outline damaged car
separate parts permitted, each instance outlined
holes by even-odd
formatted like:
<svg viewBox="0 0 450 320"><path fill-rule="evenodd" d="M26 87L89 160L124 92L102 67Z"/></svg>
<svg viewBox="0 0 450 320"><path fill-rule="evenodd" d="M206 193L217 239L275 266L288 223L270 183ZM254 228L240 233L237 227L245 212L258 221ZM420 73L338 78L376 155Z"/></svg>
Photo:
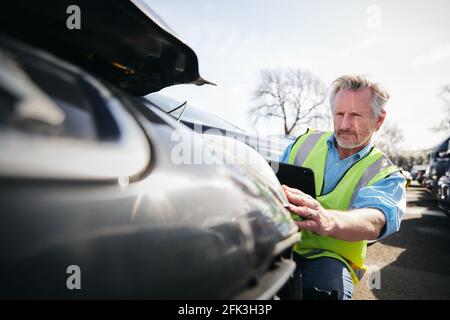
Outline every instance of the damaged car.
<svg viewBox="0 0 450 320"><path fill-rule="evenodd" d="M253 165L236 161L236 154L223 147L223 143L197 135L161 110L143 105L141 97L168 86L183 83L208 84L199 74L197 56L144 2L115 0L27 1L17 0L0 12L0 202L2 209L0 225L0 298L86 299L270 299L276 296L296 267L290 256L292 245L299 240L298 230L286 208L287 201L271 168L259 155L251 155L259 160ZM81 9L81 27L74 30L67 28L67 8L74 5ZM202 161L194 161L197 155L202 155Z"/></svg>

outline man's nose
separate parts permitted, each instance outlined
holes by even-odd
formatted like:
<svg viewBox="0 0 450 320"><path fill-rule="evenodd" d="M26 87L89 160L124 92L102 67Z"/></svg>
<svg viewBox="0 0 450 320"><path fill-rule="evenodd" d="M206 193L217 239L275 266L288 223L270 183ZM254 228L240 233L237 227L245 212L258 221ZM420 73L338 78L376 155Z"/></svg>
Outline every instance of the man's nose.
<svg viewBox="0 0 450 320"><path fill-rule="evenodd" d="M351 129L352 127L352 121L351 116L347 113L345 113L342 120L341 125L341 129Z"/></svg>

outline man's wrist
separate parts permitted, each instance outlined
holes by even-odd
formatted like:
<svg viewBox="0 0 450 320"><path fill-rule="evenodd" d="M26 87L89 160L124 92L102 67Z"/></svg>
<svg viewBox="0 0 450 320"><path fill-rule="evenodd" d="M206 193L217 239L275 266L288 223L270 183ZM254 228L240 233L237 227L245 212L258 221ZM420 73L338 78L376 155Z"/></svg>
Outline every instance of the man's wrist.
<svg viewBox="0 0 450 320"><path fill-rule="evenodd" d="M338 213L336 211L328 210L327 209L330 221L329 224L330 225L328 230L326 230L326 235L333 238L338 238L339 233L341 229L341 227L339 223L339 219L337 219L337 217Z"/></svg>

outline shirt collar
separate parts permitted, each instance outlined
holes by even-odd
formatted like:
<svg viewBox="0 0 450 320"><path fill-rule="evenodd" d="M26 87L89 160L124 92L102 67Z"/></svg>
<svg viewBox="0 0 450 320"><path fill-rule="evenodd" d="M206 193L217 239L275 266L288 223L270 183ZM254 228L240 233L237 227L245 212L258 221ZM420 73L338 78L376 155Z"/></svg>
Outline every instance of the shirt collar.
<svg viewBox="0 0 450 320"><path fill-rule="evenodd" d="M358 160L367 155L372 149L374 145L373 142L370 142L369 144L359 151L351 156L355 158L355 160ZM329 149L333 150L337 153L338 153L335 145L335 137L334 133L328 138L327 142Z"/></svg>

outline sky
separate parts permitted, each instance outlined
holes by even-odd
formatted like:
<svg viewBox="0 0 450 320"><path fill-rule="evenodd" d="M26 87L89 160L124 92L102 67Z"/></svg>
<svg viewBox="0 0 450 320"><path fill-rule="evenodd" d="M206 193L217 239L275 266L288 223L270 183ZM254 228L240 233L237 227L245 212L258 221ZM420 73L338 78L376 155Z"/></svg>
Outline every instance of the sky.
<svg viewBox="0 0 450 320"><path fill-rule="evenodd" d="M443 103L437 96L440 88L450 82L450 0L413 1L318 0L314 1L294 0L263 1L251 0L219 0L215 1L197 0L145 0L150 7L173 29L179 37L195 51L198 57L200 75L218 86L177 85L164 89L160 92L217 115L251 132L255 131L246 113L254 104L251 97L258 83L260 69L289 68L308 70L317 76L328 86L339 76L345 74L365 74L385 86L392 95L386 109L388 119L402 130L405 138L399 149L405 150L427 149L440 142L448 133L433 133L430 129L440 121L444 114ZM266 130L259 128L260 134L272 134L281 133L281 129L268 126Z"/></svg>

